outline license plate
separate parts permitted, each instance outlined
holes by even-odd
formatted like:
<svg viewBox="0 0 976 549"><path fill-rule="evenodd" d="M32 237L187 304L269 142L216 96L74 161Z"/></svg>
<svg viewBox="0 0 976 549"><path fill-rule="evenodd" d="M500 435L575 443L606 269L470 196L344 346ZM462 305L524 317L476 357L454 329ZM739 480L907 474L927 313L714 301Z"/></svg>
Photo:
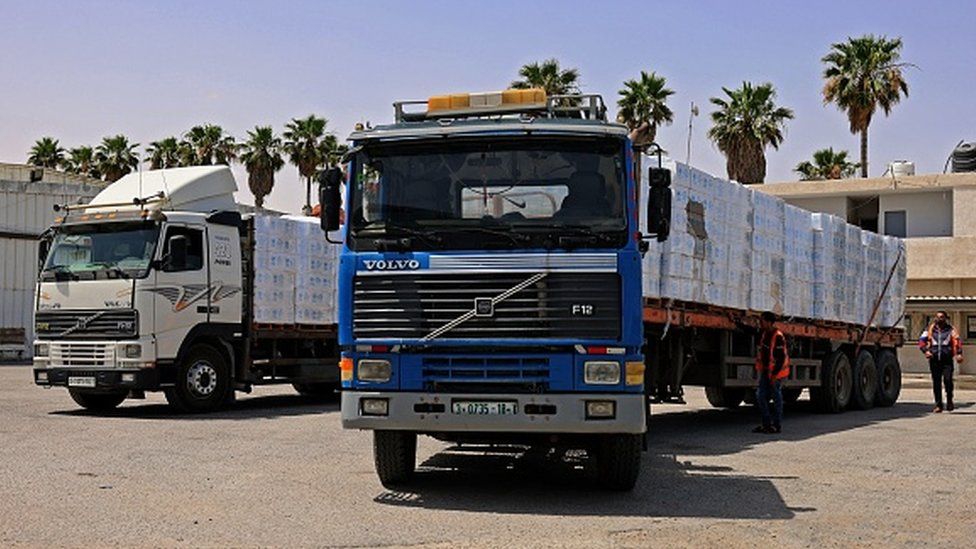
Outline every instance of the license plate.
<svg viewBox="0 0 976 549"><path fill-rule="evenodd" d="M97 385L94 377L68 377L68 386L73 387L82 387L93 388Z"/></svg>
<svg viewBox="0 0 976 549"><path fill-rule="evenodd" d="M459 415L512 415L517 414L517 403L513 401L454 401L452 404L452 413Z"/></svg>

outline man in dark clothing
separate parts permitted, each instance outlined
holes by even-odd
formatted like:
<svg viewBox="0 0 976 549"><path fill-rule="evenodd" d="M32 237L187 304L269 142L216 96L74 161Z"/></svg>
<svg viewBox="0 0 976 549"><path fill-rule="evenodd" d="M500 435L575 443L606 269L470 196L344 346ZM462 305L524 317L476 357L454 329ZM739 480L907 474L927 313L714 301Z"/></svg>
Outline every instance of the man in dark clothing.
<svg viewBox="0 0 976 549"><path fill-rule="evenodd" d="M937 311L934 323L929 328L925 338L920 342L920 346L929 362L935 400L934 414L943 412L942 387L944 382L946 397L946 408L949 412L954 410L953 395L953 386L954 360L961 363L963 359L961 342L957 332L948 322L947 313L943 311Z"/></svg>
<svg viewBox="0 0 976 549"><path fill-rule="evenodd" d="M756 395L756 401L761 413L762 423L752 431L759 433L780 433L782 428L783 403L782 390L782 380L788 377L790 372L790 363L784 334L775 327L776 317L774 313L768 311L761 314L756 362L755 366L759 379ZM773 400L774 408L770 411L770 399Z"/></svg>

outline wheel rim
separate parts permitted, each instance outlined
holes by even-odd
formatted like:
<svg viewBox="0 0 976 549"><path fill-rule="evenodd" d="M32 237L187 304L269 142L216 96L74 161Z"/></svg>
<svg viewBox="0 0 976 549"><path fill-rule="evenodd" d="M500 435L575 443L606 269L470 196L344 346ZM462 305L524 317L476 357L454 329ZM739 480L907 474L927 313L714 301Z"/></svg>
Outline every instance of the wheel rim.
<svg viewBox="0 0 976 549"><path fill-rule="evenodd" d="M873 366L871 367L866 367L862 368L861 381L861 390L864 400L869 401L873 400L873 397L876 391L877 382L874 376L872 376L872 372Z"/></svg>
<svg viewBox="0 0 976 549"><path fill-rule="evenodd" d="M852 379L851 373L849 368L841 367L836 369L835 378L835 393L839 402L843 404L847 402L849 399L851 391Z"/></svg>
<svg viewBox="0 0 976 549"><path fill-rule="evenodd" d="M880 368L880 383L882 392L889 397L894 391L894 369L886 364Z"/></svg>
<svg viewBox="0 0 976 549"><path fill-rule="evenodd" d="M217 382L217 373L214 367L206 361L197 361L188 369L186 382L189 390L195 397L201 398L205 398L209 396L215 391Z"/></svg>

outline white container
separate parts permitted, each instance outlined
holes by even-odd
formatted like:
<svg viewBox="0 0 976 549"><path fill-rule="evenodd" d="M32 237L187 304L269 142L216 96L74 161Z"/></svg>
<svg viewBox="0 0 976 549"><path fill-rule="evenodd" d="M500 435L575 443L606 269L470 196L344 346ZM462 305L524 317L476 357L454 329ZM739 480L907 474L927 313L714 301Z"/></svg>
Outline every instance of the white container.
<svg viewBox="0 0 976 549"><path fill-rule="evenodd" d="M895 177L914 176L916 172L915 165L913 162L905 160L897 160L888 164L886 173Z"/></svg>

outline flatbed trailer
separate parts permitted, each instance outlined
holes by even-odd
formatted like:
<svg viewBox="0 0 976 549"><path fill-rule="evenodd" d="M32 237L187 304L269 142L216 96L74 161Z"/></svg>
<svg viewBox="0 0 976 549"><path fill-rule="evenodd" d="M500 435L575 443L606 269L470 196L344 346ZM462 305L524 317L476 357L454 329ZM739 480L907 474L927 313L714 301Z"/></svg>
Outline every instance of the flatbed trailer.
<svg viewBox="0 0 976 549"><path fill-rule="evenodd" d="M683 402L683 386L704 386L709 402L716 407L733 408L752 398L749 390L758 383L755 361L756 337L742 326L757 327L760 313L673 300L645 298L643 310L648 368L646 393L652 400L660 402ZM849 407L865 409L875 406L890 406L896 401L900 390L901 373L896 350L904 343L904 330L898 327L878 327L800 318L781 318L776 325L786 336L791 360L791 373L783 382L786 400L796 400L804 389L810 389L811 400L824 412L839 412Z"/></svg>

